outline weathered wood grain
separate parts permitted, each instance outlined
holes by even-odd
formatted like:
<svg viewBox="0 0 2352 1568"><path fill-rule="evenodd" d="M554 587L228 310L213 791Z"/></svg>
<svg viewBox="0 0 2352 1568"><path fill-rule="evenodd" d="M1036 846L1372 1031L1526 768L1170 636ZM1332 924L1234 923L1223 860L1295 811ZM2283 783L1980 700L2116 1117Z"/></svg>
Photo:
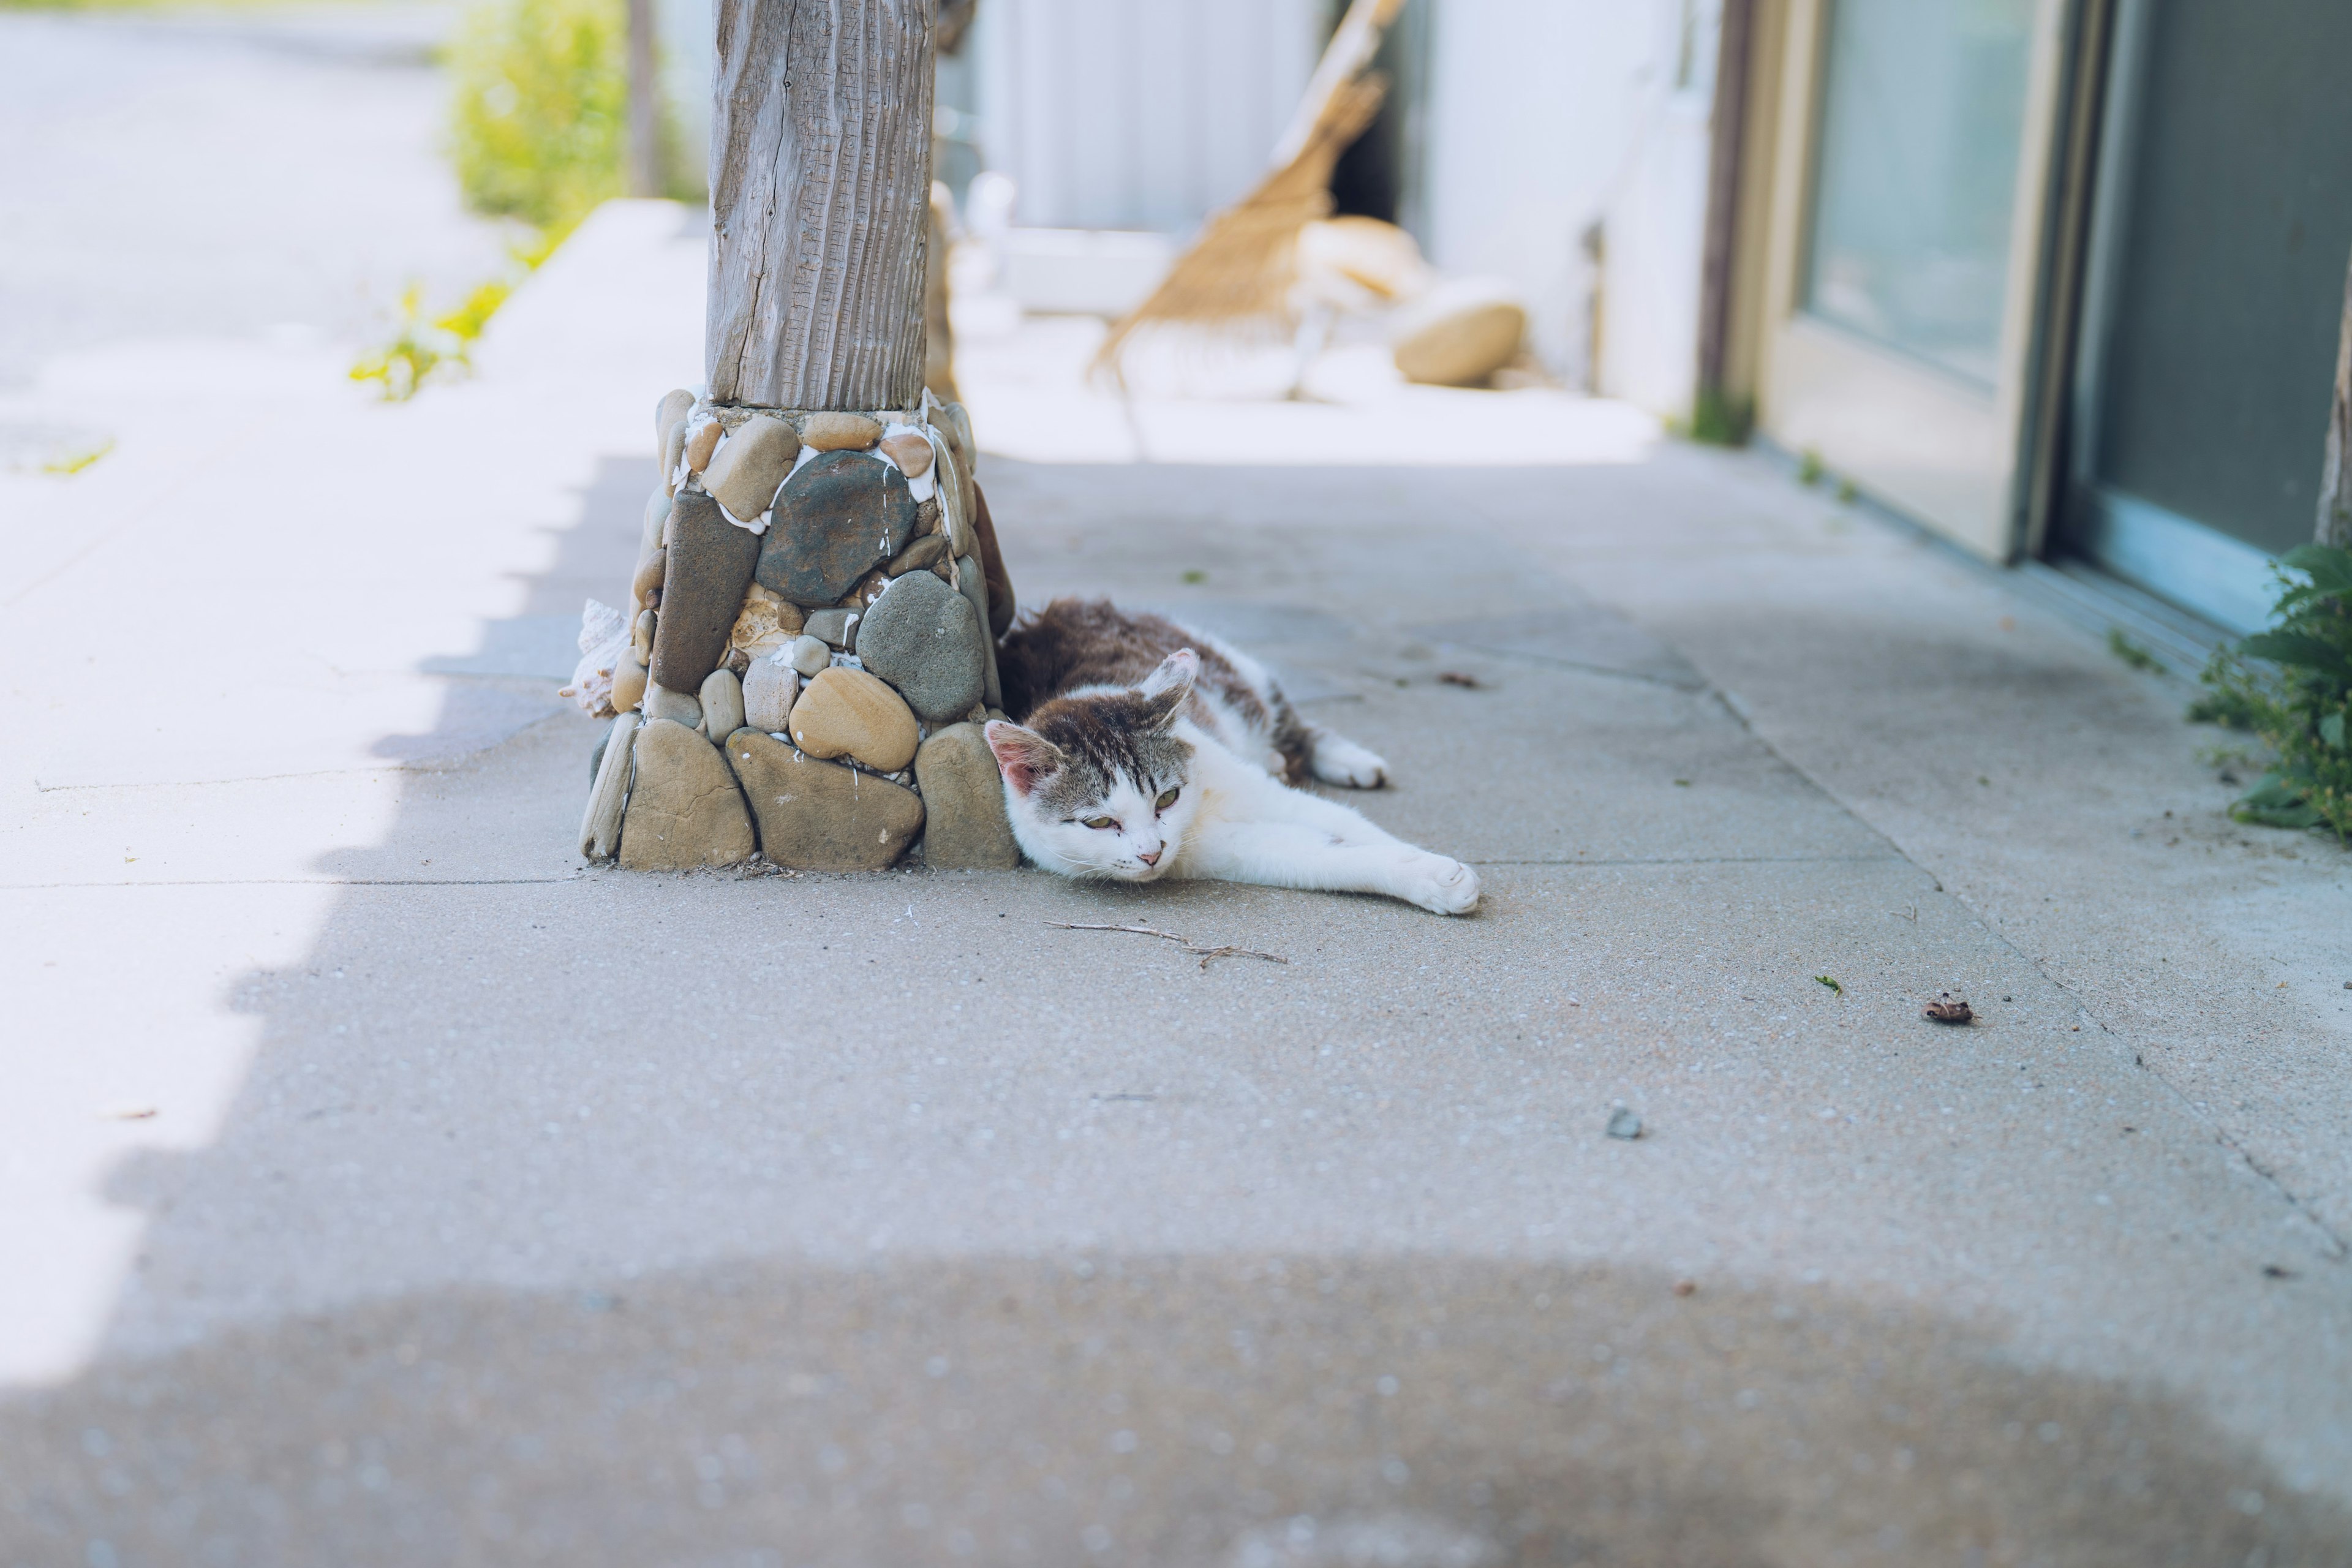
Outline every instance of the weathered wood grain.
<svg viewBox="0 0 2352 1568"><path fill-rule="evenodd" d="M709 394L717 401L805 409L872 409L907 406L920 399L925 355L924 297L933 106L933 0L718 0L711 154L713 224L706 342Z"/></svg>

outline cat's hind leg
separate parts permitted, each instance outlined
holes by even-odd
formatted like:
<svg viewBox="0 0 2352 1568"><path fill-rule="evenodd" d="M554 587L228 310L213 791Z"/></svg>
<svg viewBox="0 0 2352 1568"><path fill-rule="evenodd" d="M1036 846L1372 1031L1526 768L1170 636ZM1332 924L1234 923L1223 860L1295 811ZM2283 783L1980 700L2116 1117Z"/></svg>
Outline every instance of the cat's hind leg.
<svg viewBox="0 0 2352 1568"><path fill-rule="evenodd" d="M1369 749L1321 725L1307 725L1308 769L1314 778L1323 783L1352 788L1368 789L1382 787L1388 781L1391 770L1383 759Z"/></svg>

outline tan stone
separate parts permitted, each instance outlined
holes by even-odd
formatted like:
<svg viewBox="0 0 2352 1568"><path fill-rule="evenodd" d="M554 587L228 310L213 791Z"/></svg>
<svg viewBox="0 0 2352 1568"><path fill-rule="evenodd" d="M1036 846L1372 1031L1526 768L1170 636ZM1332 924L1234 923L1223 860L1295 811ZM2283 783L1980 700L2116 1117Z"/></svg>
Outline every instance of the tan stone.
<svg viewBox="0 0 2352 1568"><path fill-rule="evenodd" d="M681 420L670 426L663 435L658 450L658 459L665 484L672 485L683 454L686 423Z"/></svg>
<svg viewBox="0 0 2352 1568"><path fill-rule="evenodd" d="M662 441L671 427L689 415L696 402L694 395L686 389L673 389L664 395L657 404L653 427L658 443Z"/></svg>
<svg viewBox="0 0 2352 1568"><path fill-rule="evenodd" d="M843 412L816 412L803 416L800 438L803 444L818 451L863 450L873 447L881 438L883 426L866 415Z"/></svg>
<svg viewBox="0 0 2352 1568"><path fill-rule="evenodd" d="M834 666L814 676L792 708L789 731L796 746L812 756L825 760L846 755L879 772L891 773L906 767L916 754L919 735L915 716L903 700L883 679L863 671Z"/></svg>
<svg viewBox="0 0 2352 1568"><path fill-rule="evenodd" d="M698 474L704 471L723 433L723 426L714 417L708 417L704 421L688 426L684 443L684 458L690 471Z"/></svg>
<svg viewBox="0 0 2352 1568"><path fill-rule="evenodd" d="M645 665L632 655L625 654L615 665L612 678L613 684L611 700L617 712L625 712L637 709L641 704L648 684L648 674Z"/></svg>
<svg viewBox="0 0 2352 1568"><path fill-rule="evenodd" d="M723 744L727 737L744 725L745 706L741 684L735 673L722 666L706 678L697 696L701 709L698 729L712 744Z"/></svg>
<svg viewBox="0 0 2352 1568"><path fill-rule="evenodd" d="M879 448L910 479L926 473L932 466L934 454L930 442L923 437L912 435L899 435L882 440Z"/></svg>
<svg viewBox="0 0 2352 1568"><path fill-rule="evenodd" d="M757 847L750 815L732 772L719 752L690 728L667 720L652 720L637 731L634 749L634 781L623 822L618 858L625 868L644 870L677 870L730 865L750 858Z"/></svg>
<svg viewBox="0 0 2352 1568"><path fill-rule="evenodd" d="M1482 383L1518 354L1528 321L1524 308L1498 286L1471 279L1441 287L1416 306L1392 342L1392 355L1398 369L1408 380L1432 384L1467 385Z"/></svg>
<svg viewBox="0 0 2352 1568"><path fill-rule="evenodd" d="M922 743L914 766L925 810L924 864L934 868L1013 868L1022 858L1008 821L999 768L979 725L964 721L943 729Z"/></svg>
<svg viewBox="0 0 2352 1568"><path fill-rule="evenodd" d="M704 487L734 517L749 522L767 511L780 485L791 471L802 444L790 425L771 416L758 415L746 419L727 437L703 472Z"/></svg>
<svg viewBox="0 0 2352 1568"><path fill-rule="evenodd" d="M926 808L914 792L887 780L796 752L789 746L748 727L730 737L723 752L757 817L761 848L771 862L795 868L841 871L882 869L895 862L923 826Z"/></svg>
<svg viewBox="0 0 2352 1568"><path fill-rule="evenodd" d="M632 639L632 654L639 664L650 663L651 651L657 628L657 613L652 609L646 609L639 614L634 626Z"/></svg>
<svg viewBox="0 0 2352 1568"><path fill-rule="evenodd" d="M667 566L667 549L656 548L640 563L632 583L632 601L636 609L643 610L655 603L655 593L663 585Z"/></svg>

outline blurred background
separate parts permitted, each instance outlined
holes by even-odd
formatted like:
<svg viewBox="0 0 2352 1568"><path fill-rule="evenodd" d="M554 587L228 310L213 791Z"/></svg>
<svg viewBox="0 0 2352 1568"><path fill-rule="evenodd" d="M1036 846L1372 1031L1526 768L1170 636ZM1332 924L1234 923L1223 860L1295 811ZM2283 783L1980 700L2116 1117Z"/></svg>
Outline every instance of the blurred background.
<svg viewBox="0 0 2352 1568"><path fill-rule="evenodd" d="M2264 618L2271 556L2308 537L2352 214L2352 109L2324 75L2352 46L2352 13L2322 0L2268 0L2253 13L2122 0L1408 0L1379 45L1387 97L1329 179L1333 215L1360 220L1302 361L1178 391L1362 397L1388 374L1387 355L1348 352L1410 331L1410 303L1444 279L1462 300L1511 307L1517 340L1423 377L1618 398L1703 439L1769 444L1991 561L2052 561L2086 593L2121 583L2198 623L2244 631ZM461 362L504 294L601 200L624 194L700 199L709 123L709 0L530 0L185 9L164 1L122 7L37 6L0 16L0 133L16 149L72 146L74 157L14 157L0 187L0 390L63 348L168 329L333 342L394 395ZM1208 217L1257 182L1344 7L1335 0L980 0L944 13L936 145L957 340L968 355L1015 336L1024 320L1109 321L1141 302ZM107 436L16 419L5 437L16 466L79 461ZM1431 269L1411 282L1364 247L1376 223ZM1074 369L1089 351L1084 330L1037 340Z"/></svg>

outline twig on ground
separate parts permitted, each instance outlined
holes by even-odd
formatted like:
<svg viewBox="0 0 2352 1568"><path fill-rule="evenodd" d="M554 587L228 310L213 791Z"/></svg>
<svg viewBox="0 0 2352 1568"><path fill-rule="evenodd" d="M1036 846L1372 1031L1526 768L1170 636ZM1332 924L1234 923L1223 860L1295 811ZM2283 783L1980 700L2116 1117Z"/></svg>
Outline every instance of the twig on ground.
<svg viewBox="0 0 2352 1568"><path fill-rule="evenodd" d="M1285 956L1233 945L1204 947L1196 945L1184 936L1141 925L1046 921L1047 926L1066 930L1114 931L1150 936L1177 942L1188 954L1199 957L1201 969L1205 972L1212 959L1250 957L1283 964L1288 963Z"/></svg>

